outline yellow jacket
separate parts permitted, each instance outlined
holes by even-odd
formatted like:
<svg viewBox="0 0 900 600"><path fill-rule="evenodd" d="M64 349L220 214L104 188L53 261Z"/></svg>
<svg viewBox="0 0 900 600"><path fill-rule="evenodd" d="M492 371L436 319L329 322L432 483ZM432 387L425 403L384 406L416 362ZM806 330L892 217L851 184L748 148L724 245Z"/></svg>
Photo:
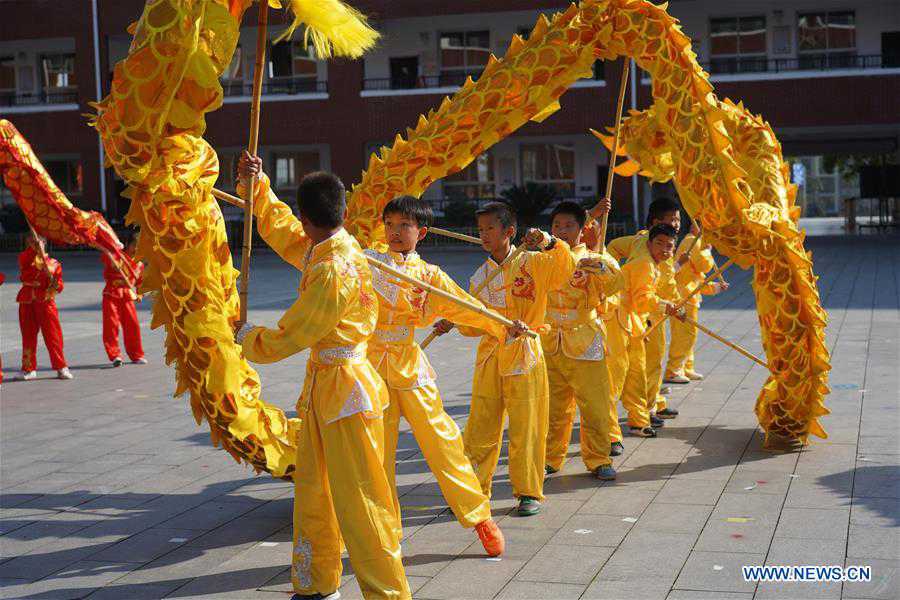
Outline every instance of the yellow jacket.
<svg viewBox="0 0 900 600"><path fill-rule="evenodd" d="M563 287L573 275L575 263L568 245L558 239L553 249L542 252L523 252L516 260L503 265L501 273L491 281L478 297L489 308L512 320L523 320L531 330L538 330L543 328L549 292ZM458 329L465 336L483 336L479 344L476 364L482 364L497 351L501 377L528 373L536 364L541 353L540 341L526 336L501 342L492 336L486 336L483 331L463 326ZM499 267L491 257L470 277L470 292L474 292L489 274Z"/></svg>
<svg viewBox="0 0 900 600"><path fill-rule="evenodd" d="M608 253L618 261L630 261L640 257L646 257L659 269L659 277L656 287L656 292L660 298L676 304L680 299L677 283L675 277L675 263L672 258L657 264L650 257L648 245L648 230L642 230L633 235L617 238L611 241L607 248ZM654 320L663 316L659 310L652 310L650 316Z"/></svg>
<svg viewBox="0 0 900 600"><path fill-rule="evenodd" d="M564 356L579 360L598 361L604 358L603 336L600 323L601 313L607 309L608 299L620 270L618 264L608 256L590 252L583 243L571 249L575 264L583 258L599 258L603 260L600 273L576 269L567 284L558 290L549 292L546 318L550 331L541 336L543 349L547 354L555 354L561 351Z"/></svg>
<svg viewBox="0 0 900 600"><path fill-rule="evenodd" d="M642 336L645 331L648 317L653 313L661 312L661 303L665 300L658 295L657 289L661 276L661 270L649 254L643 256L639 256L629 261L622 267L617 280L612 289L617 289L620 293L620 302L618 308L618 320L623 329L632 337Z"/></svg>
<svg viewBox="0 0 900 600"><path fill-rule="evenodd" d="M456 323L477 328L500 340L505 338L506 328L499 323L438 296L404 282L395 280L392 276L377 269L372 269L373 284L379 300L378 321L374 336L370 339L368 355L371 363L383 375L389 387L396 389L413 389L434 383L435 373L424 353L414 339L415 329L429 324L437 318L446 318ZM390 251L385 244L378 244L375 248L364 250L365 254L384 262L403 272L435 287L476 304L481 303L468 294L437 266L426 262L415 252L405 255Z"/></svg>
<svg viewBox="0 0 900 600"><path fill-rule="evenodd" d="M251 330L241 342L246 359L260 363L276 362L307 348L311 348L303 390L297 408L301 414L308 410L313 383L319 389L329 390L328 396L333 399L321 415L325 422L330 422L361 412L374 416L380 415L388 403L388 394L383 382L366 358L367 342L375 329L377 318L377 300L367 262L357 241L342 229L330 238L313 246L288 206L277 200L270 190L265 178L258 187L254 209L260 233L271 247L288 262L302 271L298 298L279 320L277 329L258 327Z"/></svg>
<svg viewBox="0 0 900 600"><path fill-rule="evenodd" d="M681 242L675 254L675 263L691 248L689 260L677 270L675 277L680 297L684 298L691 294L704 280L709 271L713 269L715 263L710 248L701 238L694 244L695 235L689 233ZM707 284L702 290L687 302L698 307L701 302L701 295L715 294L715 285Z"/></svg>

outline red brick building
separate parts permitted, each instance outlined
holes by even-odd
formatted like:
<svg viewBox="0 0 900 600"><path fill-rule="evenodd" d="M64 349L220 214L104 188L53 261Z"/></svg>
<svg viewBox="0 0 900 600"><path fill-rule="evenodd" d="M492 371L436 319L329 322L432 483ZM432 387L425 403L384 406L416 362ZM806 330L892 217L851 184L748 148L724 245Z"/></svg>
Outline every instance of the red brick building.
<svg viewBox="0 0 900 600"><path fill-rule="evenodd" d="M857 184L828 169L825 155L875 153L896 155L900 133L900 4L892 0L837 1L673 0L669 10L682 21L720 96L742 101L773 124L788 156L793 157L807 215L835 215ZM266 168L280 190L289 193L304 173L317 168L333 169L348 183L357 181L370 153L416 122L418 115L439 104L468 75L476 77L491 52L502 57L513 34L528 32L540 12L550 13L567 5L559 1L461 0L452 3L417 0L355 0L383 36L379 47L363 60L319 62L298 42L270 46L260 136ZM105 210L114 218L125 212L120 183L111 172L101 172L98 138L83 119L89 103L108 91L112 65L127 53L126 27L140 15L143 3L136 0L3 0L0 5L0 115L13 121L30 141L58 183L80 207ZM561 197L595 197L604 182L607 154L586 130L611 125L621 64L598 65L593 78L580 81L562 98L563 109L541 124L530 124L497 145L462 172L434 185L426 193L440 211L448 201L494 197L510 186L534 181L555 187ZM225 105L209 117L208 138L219 151L224 168L246 142L255 32L252 13L246 21L237 55L224 79ZM654 193L647 184L621 180L616 186L617 212L626 219ZM628 103L641 109L649 104L649 83L638 74ZM276 14L273 39L284 25ZM0 190L0 202L9 202L8 192ZM231 187L225 175L220 186Z"/></svg>

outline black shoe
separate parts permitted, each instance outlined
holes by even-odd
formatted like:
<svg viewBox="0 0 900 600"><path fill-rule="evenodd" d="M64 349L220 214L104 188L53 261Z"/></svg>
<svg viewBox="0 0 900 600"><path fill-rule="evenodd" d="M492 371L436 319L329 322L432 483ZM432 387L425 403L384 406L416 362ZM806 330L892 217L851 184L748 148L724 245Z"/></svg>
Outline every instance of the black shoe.
<svg viewBox="0 0 900 600"><path fill-rule="evenodd" d="M547 475L551 475L558 472L558 471L559 470L554 468L549 465L545 465L545 474Z"/></svg>
<svg viewBox="0 0 900 600"><path fill-rule="evenodd" d="M665 424L664 420L655 415L650 415L650 422L652 427L657 429L662 428Z"/></svg>
<svg viewBox="0 0 900 600"><path fill-rule="evenodd" d="M663 419L674 419L679 415L679 411L677 409L669 408L664 408L666 409L656 411L656 417Z"/></svg>
<svg viewBox="0 0 900 600"><path fill-rule="evenodd" d="M121 357L117 357L112 360L112 364L113 368L122 366L123 362L123 360Z"/></svg>
<svg viewBox="0 0 900 600"><path fill-rule="evenodd" d="M623 454L624 450L624 446L623 446L622 442L615 442L611 443L610 452L610 456L619 456Z"/></svg>
<svg viewBox="0 0 900 600"><path fill-rule="evenodd" d="M671 392L671 388L668 386L664 386L660 388L659 393L663 395L669 395Z"/></svg>
<svg viewBox="0 0 900 600"><path fill-rule="evenodd" d="M340 600L341 596L340 591L336 591L329 594L323 594L317 593L308 595L294 594L291 598L291 600Z"/></svg>
<svg viewBox="0 0 900 600"><path fill-rule="evenodd" d="M651 427L630 427L629 430L631 435L636 437L653 438L657 437L657 431Z"/></svg>
<svg viewBox="0 0 900 600"><path fill-rule="evenodd" d="M602 481L611 481L615 480L617 474L614 468L610 465L602 465L604 466L597 467L594 471L595 477Z"/></svg>

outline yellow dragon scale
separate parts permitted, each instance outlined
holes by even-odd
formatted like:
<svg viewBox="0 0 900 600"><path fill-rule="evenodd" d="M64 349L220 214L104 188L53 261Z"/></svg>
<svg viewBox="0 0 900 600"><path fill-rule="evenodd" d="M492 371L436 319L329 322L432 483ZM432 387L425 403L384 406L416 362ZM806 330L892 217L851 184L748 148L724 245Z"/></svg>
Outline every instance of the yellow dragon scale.
<svg viewBox="0 0 900 600"><path fill-rule="evenodd" d="M477 82L469 81L454 95L374 157L351 195L348 228L365 244L384 236L377 219L386 201L399 194L421 195L431 183L466 166L473 158L529 121L545 118L571 84L587 74L595 58L631 57L652 76L654 105L646 111L629 115L623 126L621 146L641 173L658 181L674 180L688 213L699 220L717 249L755 271L754 284L764 345L773 373L761 392L755 411L765 432L805 441L810 434L825 435L816 418L829 412L824 406L829 358L824 342L825 314L821 307L810 260L795 222L799 213L778 142L769 125L740 106L717 98L678 24L662 7L640 0L588 0L548 19L541 16L527 41L515 36L504 59L492 58ZM217 156L203 138L205 113L220 107L222 94L218 79L234 51L245 0L148 0L127 59L115 67L112 93L97 105L96 125L104 140L111 164L128 183L133 202L129 217L144 230L139 253L150 262L144 288L161 291L154 307L154 325L167 327L167 360L177 367L177 395L189 391L194 417L208 421L214 441L238 458L280 477L294 470L293 434L298 423L259 399L259 379L231 340L231 324L237 316L235 276L219 209L209 192L218 174Z"/></svg>

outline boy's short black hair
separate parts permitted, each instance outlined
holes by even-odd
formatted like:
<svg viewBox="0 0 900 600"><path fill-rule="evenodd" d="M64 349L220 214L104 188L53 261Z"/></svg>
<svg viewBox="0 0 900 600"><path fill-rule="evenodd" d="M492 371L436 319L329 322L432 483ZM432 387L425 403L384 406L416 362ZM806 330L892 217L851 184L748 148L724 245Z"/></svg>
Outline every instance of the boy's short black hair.
<svg viewBox="0 0 900 600"><path fill-rule="evenodd" d="M383 221L389 214L398 214L415 221L418 227L428 227L432 224L433 218L433 212L428 202L408 195L404 195L395 198L388 202L385 206L382 212L382 217Z"/></svg>
<svg viewBox="0 0 900 600"><path fill-rule="evenodd" d="M673 226L663 223L658 223L651 227L648 234L648 240L651 241L656 237L661 236L666 236L675 239L677 238L678 234Z"/></svg>
<svg viewBox="0 0 900 600"><path fill-rule="evenodd" d="M310 173L303 177L298 187L297 194L297 202L299 213L317 227L328 228L337 228L343 224L346 210L345 187L339 178L334 174L322 171Z"/></svg>
<svg viewBox="0 0 900 600"><path fill-rule="evenodd" d="M648 227L656 220L660 219L667 213L680 211L680 206L676 201L668 197L661 197L652 201L648 208L647 220L646 222Z"/></svg>
<svg viewBox="0 0 900 600"><path fill-rule="evenodd" d="M475 211L476 217L484 215L492 215L496 217L504 228L509 227L517 228L517 220L515 212L510 205L504 202L489 202L480 209Z"/></svg>
<svg viewBox="0 0 900 600"><path fill-rule="evenodd" d="M560 214L565 214L574 217L578 223L580 227L584 227L587 220L587 212L585 208L579 204L573 201L563 201L555 206L551 213L551 223L556 216Z"/></svg>

